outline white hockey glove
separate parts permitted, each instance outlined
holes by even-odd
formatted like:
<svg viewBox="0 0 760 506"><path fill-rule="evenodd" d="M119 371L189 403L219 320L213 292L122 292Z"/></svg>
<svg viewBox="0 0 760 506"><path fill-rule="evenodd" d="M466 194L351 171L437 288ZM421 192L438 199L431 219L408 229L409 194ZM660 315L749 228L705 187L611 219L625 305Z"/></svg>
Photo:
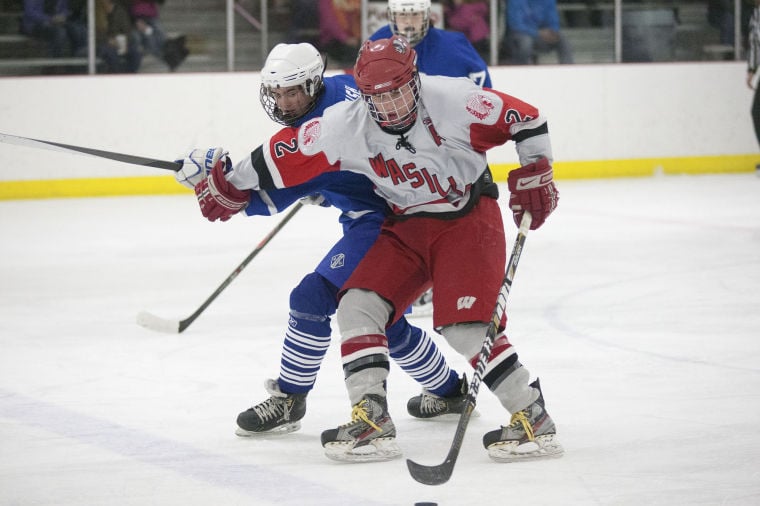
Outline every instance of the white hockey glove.
<svg viewBox="0 0 760 506"><path fill-rule="evenodd" d="M316 193L314 194L308 195L298 200L304 205L312 205L325 207L329 207L330 205L325 199L325 197L320 193Z"/></svg>
<svg viewBox="0 0 760 506"><path fill-rule="evenodd" d="M182 168L174 174L176 179L180 184L193 190L197 184L206 179L209 173L221 158L226 158L225 164L228 164L228 152L219 146L205 149L194 149L186 156L175 161L183 164Z"/></svg>

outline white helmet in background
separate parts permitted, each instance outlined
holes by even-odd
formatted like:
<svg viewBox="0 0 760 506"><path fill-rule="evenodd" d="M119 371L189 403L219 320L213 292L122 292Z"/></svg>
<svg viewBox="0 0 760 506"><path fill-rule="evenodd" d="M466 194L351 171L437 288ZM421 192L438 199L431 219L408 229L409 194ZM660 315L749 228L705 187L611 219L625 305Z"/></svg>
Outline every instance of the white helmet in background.
<svg viewBox="0 0 760 506"><path fill-rule="evenodd" d="M261 71L261 78L260 99L262 106L272 120L289 126L312 110L316 104L316 99L323 86L324 63L321 55L315 47L307 43L289 44L279 43L270 52ZM287 114L280 110L272 93L273 89L293 87L300 86L305 94L312 99L308 107L296 114Z"/></svg>
<svg viewBox="0 0 760 506"><path fill-rule="evenodd" d="M429 30L431 2L430 0L388 0L388 15L391 29L394 34L404 36L414 46L424 38ZM398 14L410 15L417 14L421 14L421 22L414 26L407 24L401 26L397 19Z"/></svg>

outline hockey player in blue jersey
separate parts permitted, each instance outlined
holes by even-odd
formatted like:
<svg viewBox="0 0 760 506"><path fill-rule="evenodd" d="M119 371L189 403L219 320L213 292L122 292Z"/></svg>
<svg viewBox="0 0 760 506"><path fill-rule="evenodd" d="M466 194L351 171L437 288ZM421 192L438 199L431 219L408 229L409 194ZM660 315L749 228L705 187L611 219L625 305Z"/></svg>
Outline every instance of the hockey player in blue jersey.
<svg viewBox="0 0 760 506"><path fill-rule="evenodd" d="M489 88L493 85L486 64L465 36L459 32L442 30L430 25L431 0L388 0L389 24L382 27L369 37L370 40L386 39L395 34L404 36L413 47L417 55L417 66L420 73L452 77L468 77L480 86Z"/></svg>
<svg viewBox="0 0 760 506"><path fill-rule="evenodd" d="M313 386L331 338L331 318L337 309L337 292L375 241L388 210L384 200L374 193L372 183L364 176L347 172L323 175L296 187L271 191L251 192L250 204L244 209L247 215L274 215L301 199L340 209L343 235L324 257L314 271L306 275L290 295L290 312L282 351L279 378L266 380L265 386L271 397L239 414L236 433L241 436L290 432L298 430L306 409L306 398ZM298 126L312 118L321 116L326 108L338 102L357 99L359 94L352 76L346 74L323 78L324 65L319 52L308 43L295 44L278 44L270 53L261 72L260 102L270 118L283 125ZM399 366L422 385L423 393L410 399L407 408L412 416L425 419L462 411L467 386L466 379L450 369L434 342L422 329L411 326L404 317L388 329L388 339L391 356ZM226 153L220 147L209 150L194 150L185 160L184 168L178 173L178 180L187 186L196 185L218 161L226 159Z"/></svg>

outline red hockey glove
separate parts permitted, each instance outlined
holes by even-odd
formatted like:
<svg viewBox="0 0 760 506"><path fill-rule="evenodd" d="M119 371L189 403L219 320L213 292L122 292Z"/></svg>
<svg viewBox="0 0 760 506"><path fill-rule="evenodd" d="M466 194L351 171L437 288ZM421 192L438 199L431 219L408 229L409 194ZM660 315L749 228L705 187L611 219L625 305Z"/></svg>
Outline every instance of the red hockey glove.
<svg viewBox="0 0 760 506"><path fill-rule="evenodd" d="M556 207L559 199L559 193L554 185L552 168L547 158L542 158L534 163L521 167L510 172L508 178L508 186L511 193L509 204L512 210L515 223L519 226L524 211L528 211L532 216L531 231L539 228Z"/></svg>
<svg viewBox="0 0 760 506"><path fill-rule="evenodd" d="M195 191L203 216L212 222L217 220L226 221L232 216L244 208L249 203L250 195L249 191L242 191L236 188L225 179L225 170L228 166L227 160L223 158L217 162L207 177L195 186Z"/></svg>

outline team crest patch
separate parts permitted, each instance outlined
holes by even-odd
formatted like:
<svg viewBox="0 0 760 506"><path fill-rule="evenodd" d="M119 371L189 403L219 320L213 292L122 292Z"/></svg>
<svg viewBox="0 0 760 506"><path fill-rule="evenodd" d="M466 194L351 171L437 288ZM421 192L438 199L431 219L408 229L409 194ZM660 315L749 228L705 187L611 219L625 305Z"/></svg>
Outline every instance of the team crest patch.
<svg viewBox="0 0 760 506"><path fill-rule="evenodd" d="M340 253L335 255L331 258L330 265L330 269L335 269L343 267L345 264L345 255L342 253Z"/></svg>
<svg viewBox="0 0 760 506"><path fill-rule="evenodd" d="M303 139L302 146L309 146L314 144L319 138L321 134L321 124L319 119L315 119L303 125L302 130L302 137Z"/></svg>
<svg viewBox="0 0 760 506"><path fill-rule="evenodd" d="M478 119L482 120L489 116L496 106L493 101L486 96L481 94L476 94L469 99L466 108L467 111Z"/></svg>

